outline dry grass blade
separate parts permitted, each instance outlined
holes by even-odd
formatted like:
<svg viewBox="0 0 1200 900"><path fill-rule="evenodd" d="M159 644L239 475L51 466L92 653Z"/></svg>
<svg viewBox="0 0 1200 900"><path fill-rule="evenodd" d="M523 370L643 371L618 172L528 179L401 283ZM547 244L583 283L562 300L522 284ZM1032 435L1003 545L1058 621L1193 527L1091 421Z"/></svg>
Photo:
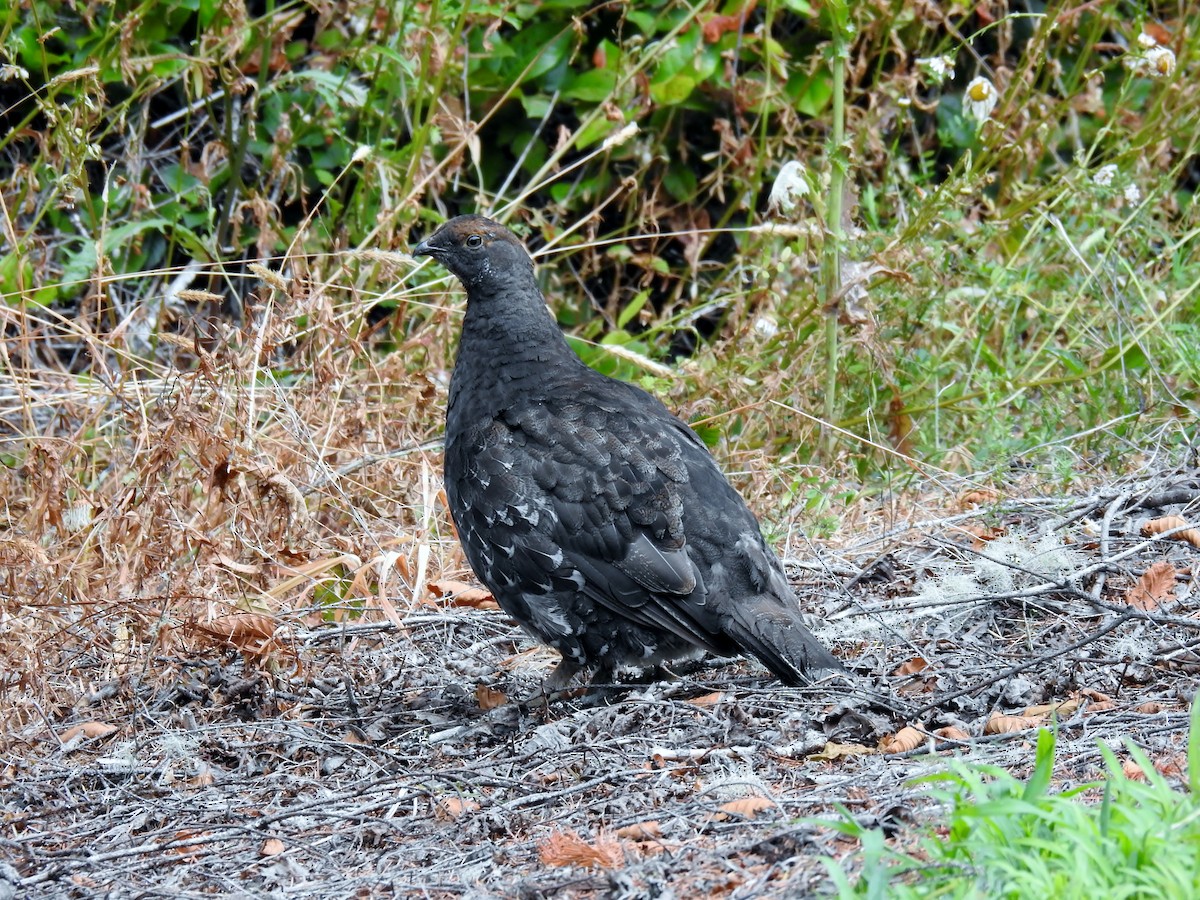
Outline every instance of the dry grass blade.
<svg viewBox="0 0 1200 900"><path fill-rule="evenodd" d="M23 639L5 643L4 660L12 671L34 672L26 651L41 644L68 658L83 646L98 650L109 675L146 671L147 661L187 633L258 659L293 651L273 633L281 612L300 622L384 616L400 627L404 620L382 591L391 574L411 583L408 559L387 549L422 524L425 566L443 570L451 545L436 536L448 528L405 499L429 494L428 467L404 458L383 458L347 477L332 474L368 450L426 445L441 428L425 411L438 393L427 380L409 378L401 360L374 361L364 347L348 352L339 322L361 318L364 300L311 281L302 302L309 320L331 323L327 329L300 329L297 317L267 317L242 331L225 325L219 342L166 329L154 355L132 352L129 332L99 334L89 320L61 318L51 308L0 306L14 339L4 345L9 366L0 397L0 427L6 429L5 452L17 455L22 465L0 467L0 495L7 496L0 559L12 601L5 604L9 632ZM61 679L29 678L27 699L3 707L11 729L39 717L35 709L72 705ZM93 372L73 372L48 349L90 346ZM275 373L289 367L309 373L302 379L282 379ZM424 338L438 345L437 324ZM272 367L261 365L271 347Z"/></svg>

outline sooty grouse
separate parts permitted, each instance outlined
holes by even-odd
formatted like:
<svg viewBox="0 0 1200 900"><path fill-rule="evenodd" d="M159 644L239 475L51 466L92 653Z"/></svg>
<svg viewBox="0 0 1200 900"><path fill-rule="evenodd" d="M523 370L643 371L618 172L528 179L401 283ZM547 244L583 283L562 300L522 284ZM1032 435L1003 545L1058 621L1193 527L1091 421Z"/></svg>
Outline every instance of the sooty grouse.
<svg viewBox="0 0 1200 900"><path fill-rule="evenodd" d="M529 254L513 234L493 220L473 215L456 217L414 248L414 255L430 255L457 276L467 291L468 303L450 389L445 438L445 486L453 518L470 565L501 606L533 636L562 653L562 661L546 684L558 689L580 670L595 671L600 682L620 668L649 666L710 651L718 654L751 653L787 684L802 683L813 670L842 668L806 628L778 559L763 540L757 520L723 476L700 438L649 393L591 370L573 353L546 307Z"/></svg>

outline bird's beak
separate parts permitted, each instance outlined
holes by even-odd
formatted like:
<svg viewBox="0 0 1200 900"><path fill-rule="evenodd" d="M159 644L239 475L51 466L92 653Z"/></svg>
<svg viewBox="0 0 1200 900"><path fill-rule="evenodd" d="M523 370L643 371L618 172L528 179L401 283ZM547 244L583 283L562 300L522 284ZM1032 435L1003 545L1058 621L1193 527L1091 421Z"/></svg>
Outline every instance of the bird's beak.
<svg viewBox="0 0 1200 900"><path fill-rule="evenodd" d="M421 240L412 250L412 256L416 257L421 256L435 256L435 248L430 244L428 240Z"/></svg>

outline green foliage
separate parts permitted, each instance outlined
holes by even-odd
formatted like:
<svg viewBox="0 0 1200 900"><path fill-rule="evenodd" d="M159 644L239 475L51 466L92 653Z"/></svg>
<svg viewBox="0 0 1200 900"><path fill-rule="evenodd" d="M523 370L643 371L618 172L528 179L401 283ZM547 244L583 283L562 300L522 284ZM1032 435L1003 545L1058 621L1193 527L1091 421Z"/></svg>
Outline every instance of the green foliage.
<svg viewBox="0 0 1200 900"><path fill-rule="evenodd" d="M862 841L863 871L854 883L834 861L825 861L840 897L953 898L1099 897L1160 898L1195 896L1200 890L1200 702L1193 702L1188 747L1188 792L1177 791L1131 740L1125 745L1130 758L1144 776L1144 783L1128 778L1117 755L1103 743L1099 746L1109 772L1103 782L1082 785L1059 793L1051 793L1055 734L1044 729L1039 733L1034 770L1025 783L998 767L955 763L948 772L924 779L937 787L933 795L949 807L947 821L929 830L915 853L891 850L880 831L861 828L848 819L834 827ZM1101 792L1100 803L1086 802L1085 796Z"/></svg>
<svg viewBox="0 0 1200 900"><path fill-rule="evenodd" d="M130 310L156 306L182 270L235 321L254 303L251 260L368 294L379 308L345 312L347 332L370 335L380 353L405 344L436 324L431 268L401 279L371 253L404 247L445 215L477 209L524 221L532 241L550 240L561 250L547 291L588 362L619 377L645 378L648 365L696 352L695 389L730 408L770 399L823 414L842 430L735 428L706 414L706 439L718 447L773 449L850 467L859 481L894 484L897 451L946 468L1001 465L1063 439L1092 465L1117 466L1129 446L1200 404L1200 307L1194 191L1196 85L1184 73L1200 34L1189 8L1159 9L1163 21L1178 20L1174 74L1147 68L1137 21L1119 3L1088 4L1067 18L1018 13L991 20L967 4L952 4L943 25L921 18L910 4L655 0L642 4L352 0L332 14L315 4L254 7L201 0L80 5L33 0L0 11L0 182L3 194L0 294L8 306L45 307L117 344ZM768 207L771 179L791 159L805 161L812 191L792 214ZM971 117L963 92L975 76L994 78L997 106L984 122ZM847 308L830 251L836 241L844 264L873 268ZM156 326L187 332L190 320L167 317ZM779 335L759 341L754 328L766 318ZM708 365L709 339L732 364ZM836 222L863 227L830 241ZM803 233L772 233L764 224L792 225ZM840 337L825 310L841 310Z"/></svg>

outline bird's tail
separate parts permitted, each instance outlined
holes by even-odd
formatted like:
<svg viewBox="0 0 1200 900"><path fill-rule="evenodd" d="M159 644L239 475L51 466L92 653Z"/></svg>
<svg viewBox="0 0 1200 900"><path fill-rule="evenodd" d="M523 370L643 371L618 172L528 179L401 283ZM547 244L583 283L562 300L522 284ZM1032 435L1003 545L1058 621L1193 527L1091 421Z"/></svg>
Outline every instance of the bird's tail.
<svg viewBox="0 0 1200 900"><path fill-rule="evenodd" d="M746 651L754 655L787 685L806 684L826 671L844 671L845 667L817 639L802 622L799 612L787 608L774 596L762 595L753 599L736 604L728 628L729 635Z"/></svg>

